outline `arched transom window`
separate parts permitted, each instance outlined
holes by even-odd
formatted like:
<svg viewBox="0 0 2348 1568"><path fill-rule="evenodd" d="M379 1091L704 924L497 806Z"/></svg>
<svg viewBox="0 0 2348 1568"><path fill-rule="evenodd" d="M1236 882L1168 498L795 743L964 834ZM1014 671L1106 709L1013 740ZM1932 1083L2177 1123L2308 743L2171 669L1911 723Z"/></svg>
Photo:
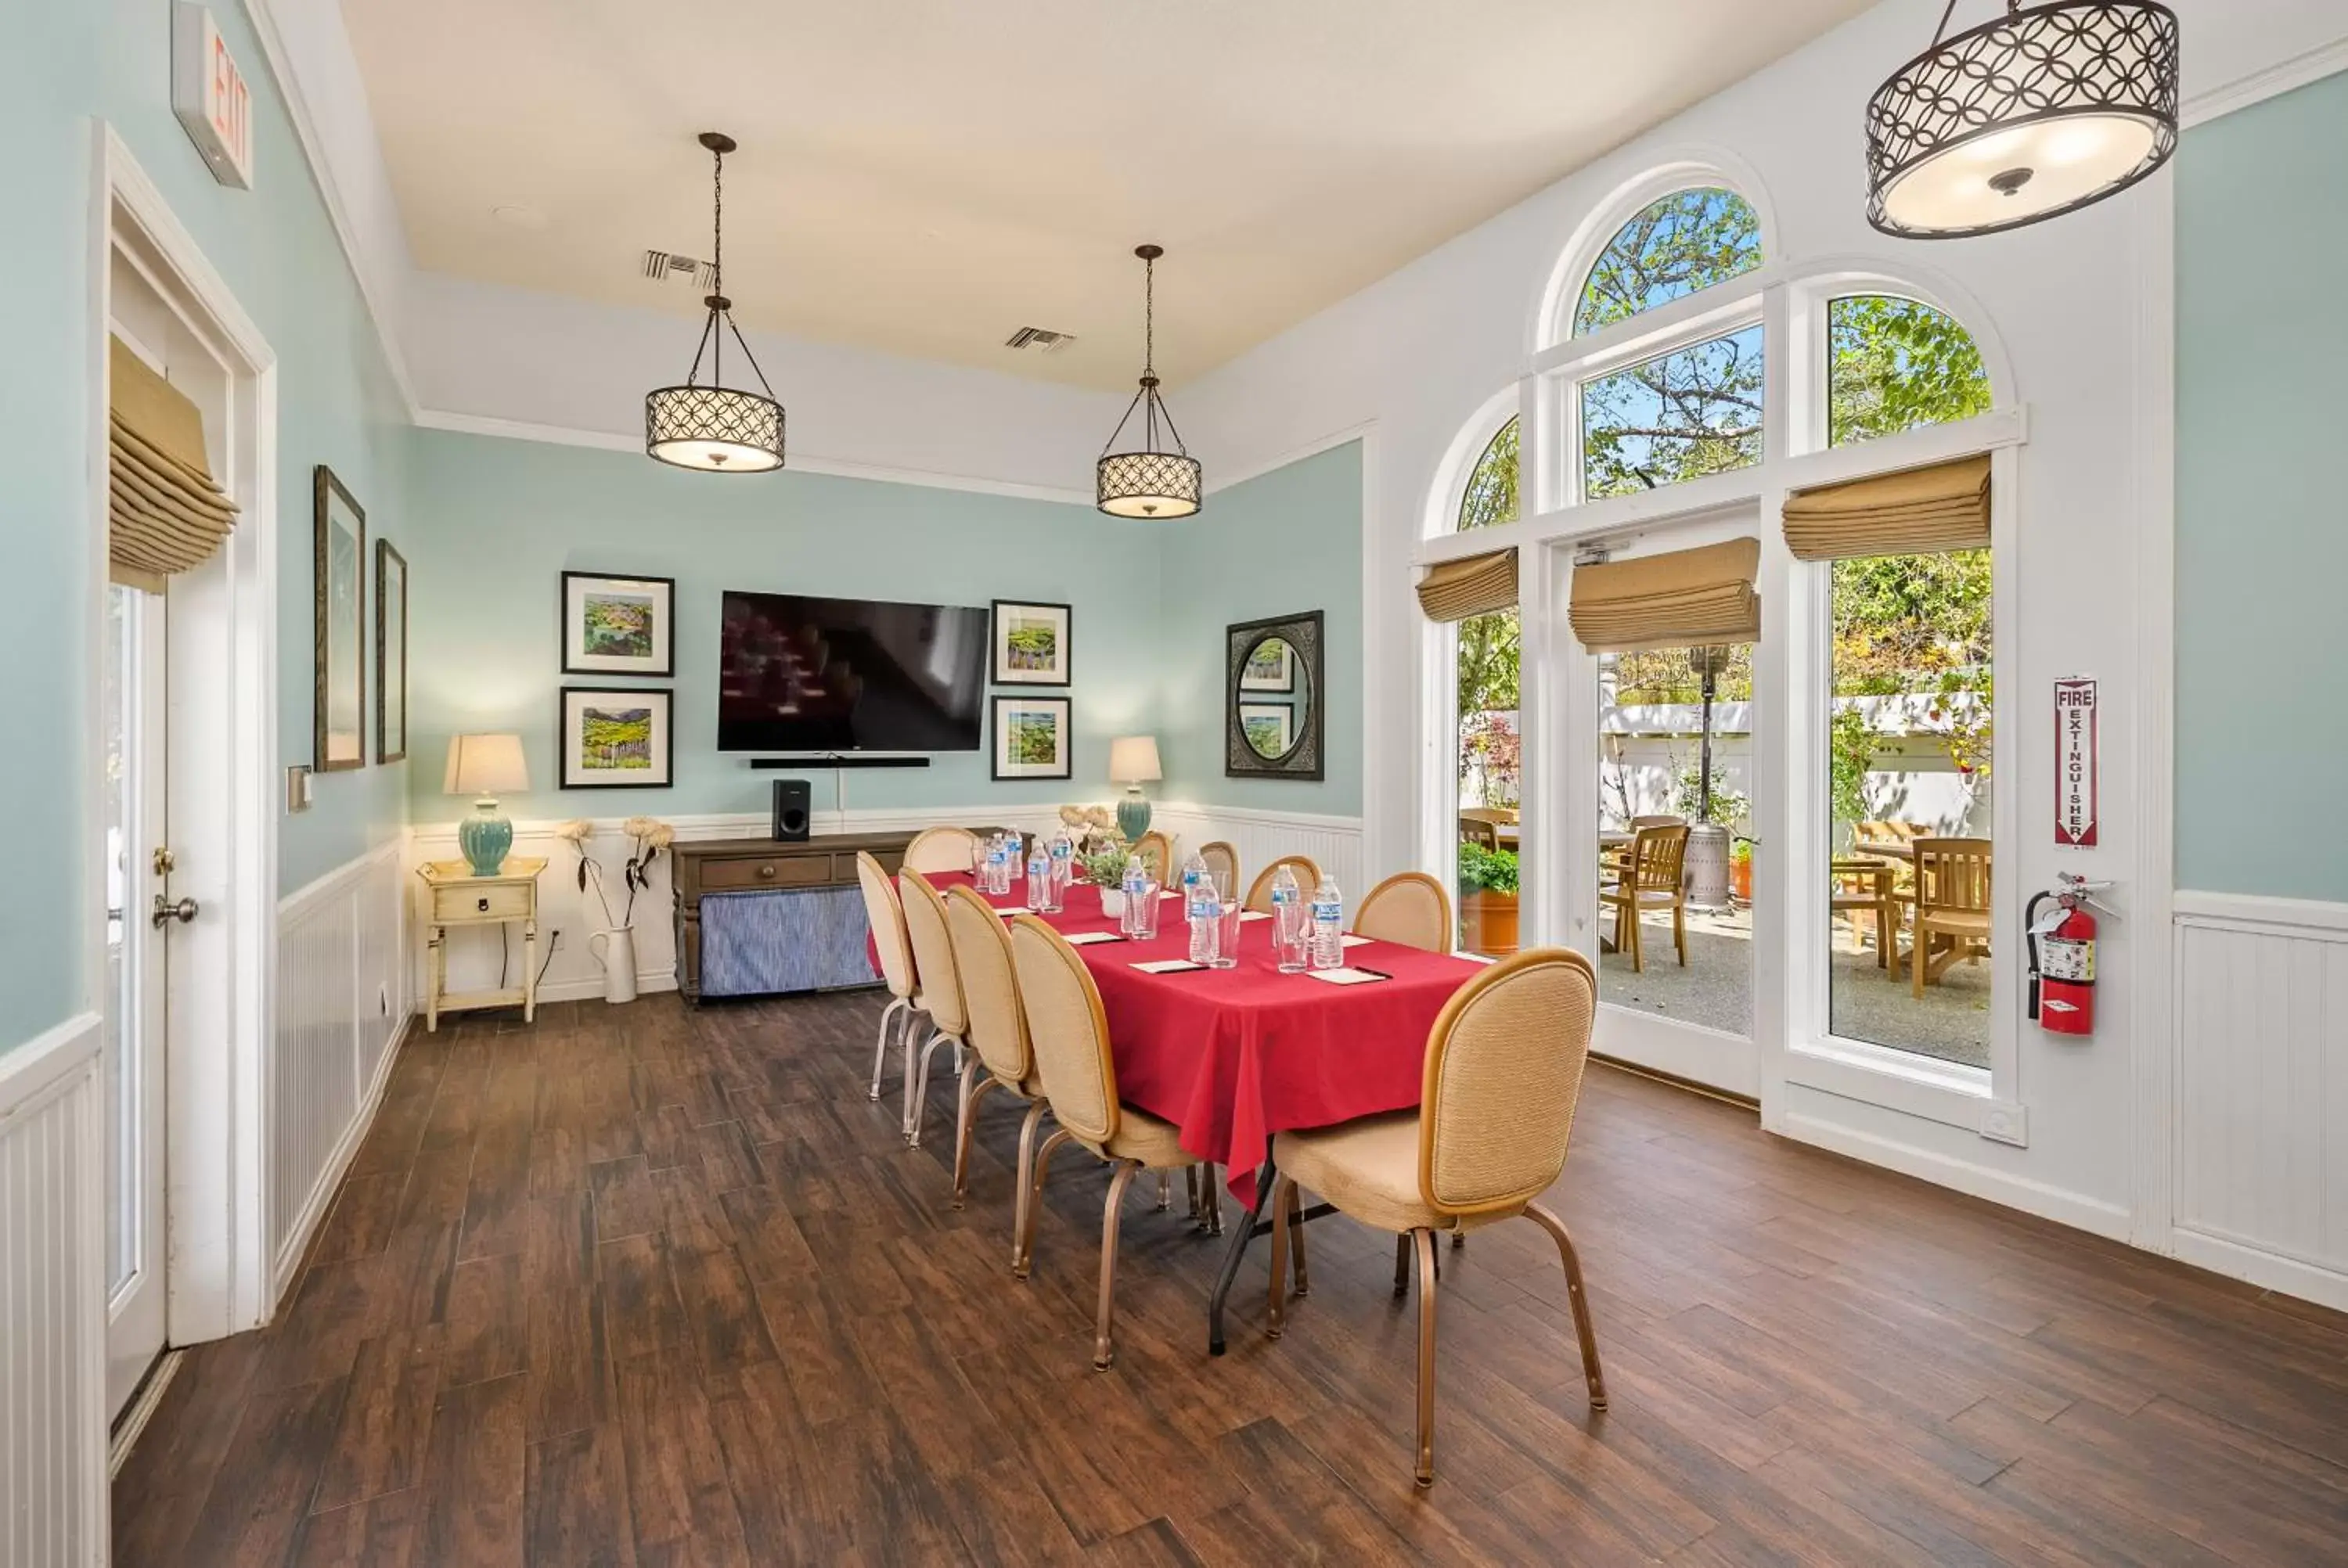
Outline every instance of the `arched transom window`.
<svg viewBox="0 0 2348 1568"><path fill-rule="evenodd" d="M1457 516L1457 528L1463 531L1517 521L1520 514L1519 485L1519 419L1511 416L1492 437L1472 468L1463 488Z"/></svg>
<svg viewBox="0 0 2348 1568"><path fill-rule="evenodd" d="M1574 334L1581 336L1726 281L1762 264L1761 226L1751 206L1735 193L1717 188L1698 188L1677 191L1654 201L1624 224L1598 256L1585 282L1574 318Z"/></svg>

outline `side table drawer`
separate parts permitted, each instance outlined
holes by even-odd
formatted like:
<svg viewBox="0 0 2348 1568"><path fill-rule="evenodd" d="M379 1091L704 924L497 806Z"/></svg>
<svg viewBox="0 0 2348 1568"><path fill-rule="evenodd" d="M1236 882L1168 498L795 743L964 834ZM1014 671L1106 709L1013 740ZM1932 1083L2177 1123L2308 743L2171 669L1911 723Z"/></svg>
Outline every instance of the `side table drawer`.
<svg viewBox="0 0 2348 1568"><path fill-rule="evenodd" d="M460 884L434 886L432 920L435 925L520 918L531 913L532 888L518 884L501 883L470 887Z"/></svg>
<svg viewBox="0 0 2348 1568"><path fill-rule="evenodd" d="M702 887L711 891L785 888L823 886L832 881L830 857L825 855L795 855L705 860L699 869Z"/></svg>

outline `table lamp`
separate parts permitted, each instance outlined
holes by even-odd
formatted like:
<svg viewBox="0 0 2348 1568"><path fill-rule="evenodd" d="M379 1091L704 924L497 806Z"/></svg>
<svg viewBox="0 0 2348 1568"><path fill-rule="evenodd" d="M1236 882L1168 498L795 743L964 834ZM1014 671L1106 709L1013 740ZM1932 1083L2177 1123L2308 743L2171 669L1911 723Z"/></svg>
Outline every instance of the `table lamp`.
<svg viewBox="0 0 2348 1568"><path fill-rule="evenodd" d="M1117 805L1117 828L1128 843L1137 841L1148 831L1151 817L1151 806L1140 789L1144 783L1159 781L1163 775L1154 735L1118 737L1112 741L1108 771L1111 782L1127 785L1126 796Z"/></svg>
<svg viewBox="0 0 2348 1568"><path fill-rule="evenodd" d="M499 809L498 794L528 791L529 783L520 737L509 733L456 735L449 744L443 793L477 795L475 811L458 825L458 841L474 876L498 875L514 839L511 821Z"/></svg>

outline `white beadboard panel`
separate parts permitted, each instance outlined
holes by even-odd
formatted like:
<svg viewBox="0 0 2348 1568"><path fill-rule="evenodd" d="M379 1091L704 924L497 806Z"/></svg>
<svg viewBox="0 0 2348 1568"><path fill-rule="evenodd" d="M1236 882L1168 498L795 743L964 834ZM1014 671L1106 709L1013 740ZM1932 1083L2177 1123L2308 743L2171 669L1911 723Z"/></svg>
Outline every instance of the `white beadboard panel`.
<svg viewBox="0 0 2348 1568"><path fill-rule="evenodd" d="M101 1257L103 1182L98 1076L99 1020L84 1014L0 1057L0 1565L98 1563L105 1556L106 1429L103 1392L106 1316Z"/></svg>
<svg viewBox="0 0 2348 1568"><path fill-rule="evenodd" d="M276 1002L268 1068L267 1211L273 1286L282 1290L367 1125L407 1012L403 854L396 841L324 876L280 902L278 914Z"/></svg>
<svg viewBox="0 0 2348 1568"><path fill-rule="evenodd" d="M2348 1305L2348 906L2179 893L2177 897L2177 1108L2174 1219L2179 1254L2272 1286Z"/></svg>
<svg viewBox="0 0 2348 1568"><path fill-rule="evenodd" d="M1335 878L1350 909L1368 890L1364 873L1363 829L1360 818L1258 810L1243 810L1185 804L1169 804L1154 810L1152 826L1175 839L1178 859L1204 843L1220 840L1231 843L1239 853L1242 876L1251 879L1266 865L1283 855L1302 853Z"/></svg>

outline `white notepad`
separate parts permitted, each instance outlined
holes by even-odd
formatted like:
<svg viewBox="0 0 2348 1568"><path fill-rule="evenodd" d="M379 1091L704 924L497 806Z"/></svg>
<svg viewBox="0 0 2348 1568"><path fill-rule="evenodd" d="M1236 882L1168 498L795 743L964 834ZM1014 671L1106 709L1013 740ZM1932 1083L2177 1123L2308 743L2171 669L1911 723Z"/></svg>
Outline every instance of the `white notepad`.
<svg viewBox="0 0 2348 1568"><path fill-rule="evenodd" d="M1375 939L1357 935L1347 934L1341 937L1341 946L1347 948L1352 948L1369 944Z"/></svg>
<svg viewBox="0 0 2348 1568"><path fill-rule="evenodd" d="M1379 982L1388 978L1383 975L1348 968L1304 971L1312 978L1334 985L1347 986Z"/></svg>
<svg viewBox="0 0 2348 1568"><path fill-rule="evenodd" d="M1130 966L1140 972L1155 975L1181 972L1203 968L1207 966L1197 964L1186 958L1135 962Z"/></svg>
<svg viewBox="0 0 2348 1568"><path fill-rule="evenodd" d="M1238 917L1241 924L1272 918L1269 911L1243 911Z"/></svg>
<svg viewBox="0 0 2348 1568"><path fill-rule="evenodd" d="M1067 936L1064 938L1069 945L1081 947L1107 943L1119 942L1126 939L1121 934L1108 932L1086 932Z"/></svg>

